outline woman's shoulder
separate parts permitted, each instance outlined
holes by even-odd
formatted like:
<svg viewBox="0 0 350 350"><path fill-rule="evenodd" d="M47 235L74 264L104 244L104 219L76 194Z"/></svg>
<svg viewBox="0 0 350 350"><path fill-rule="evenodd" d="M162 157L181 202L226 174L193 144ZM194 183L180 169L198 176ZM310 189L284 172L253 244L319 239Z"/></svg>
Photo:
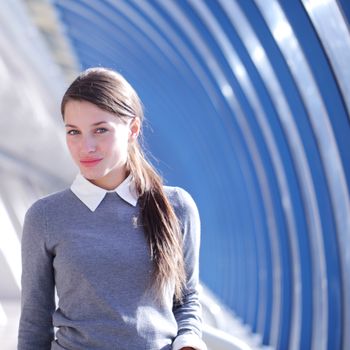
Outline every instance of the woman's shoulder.
<svg viewBox="0 0 350 350"><path fill-rule="evenodd" d="M36 200L32 203L27 211L27 215L29 214L33 214L41 212L46 208L57 207L61 207L69 198L70 191L69 189L65 189L60 191L59 191L49 194L43 196Z"/></svg>
<svg viewBox="0 0 350 350"><path fill-rule="evenodd" d="M168 199L176 212L182 216L183 215L187 213L187 214L193 212L197 213L197 206L193 198L189 192L184 189L180 187L174 186L163 186L164 191Z"/></svg>
<svg viewBox="0 0 350 350"><path fill-rule="evenodd" d="M31 204L25 214L24 223L25 231L31 232L36 230L39 227L46 228L46 223L49 217L55 217L58 215L59 209L65 206L66 199L69 195L69 189L60 191L42 197L38 199Z"/></svg>
<svg viewBox="0 0 350 350"><path fill-rule="evenodd" d="M200 217L198 209L196 204L189 192L182 188L178 187L164 186L164 191L173 207L175 213L179 221L181 230L183 232L186 246L193 246L194 242L200 237Z"/></svg>

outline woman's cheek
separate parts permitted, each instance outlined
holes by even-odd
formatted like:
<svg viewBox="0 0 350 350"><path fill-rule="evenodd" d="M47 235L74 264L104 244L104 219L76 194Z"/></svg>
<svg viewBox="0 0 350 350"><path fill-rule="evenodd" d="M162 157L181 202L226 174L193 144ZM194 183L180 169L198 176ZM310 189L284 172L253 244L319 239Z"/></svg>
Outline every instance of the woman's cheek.
<svg viewBox="0 0 350 350"><path fill-rule="evenodd" d="M77 161L78 155L78 150L77 143L70 139L67 139L67 146L70 154L73 159Z"/></svg>

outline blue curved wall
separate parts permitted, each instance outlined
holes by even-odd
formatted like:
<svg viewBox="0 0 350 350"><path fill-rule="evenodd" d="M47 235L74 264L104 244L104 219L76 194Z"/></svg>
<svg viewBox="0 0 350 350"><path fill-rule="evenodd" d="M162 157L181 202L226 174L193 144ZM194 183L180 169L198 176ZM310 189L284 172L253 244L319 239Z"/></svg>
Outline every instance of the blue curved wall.
<svg viewBox="0 0 350 350"><path fill-rule="evenodd" d="M261 334L265 343L280 349L350 349L350 203L349 199L350 153L349 113L350 109L350 41L349 28L350 6L348 1L285 0L149 1L74 1L54 0L61 22L81 65L81 69L98 65L116 68L133 84L144 102L147 121L144 131L146 144L155 157L154 162L170 184L177 184L189 190L199 205L202 222L201 279L254 331Z"/></svg>

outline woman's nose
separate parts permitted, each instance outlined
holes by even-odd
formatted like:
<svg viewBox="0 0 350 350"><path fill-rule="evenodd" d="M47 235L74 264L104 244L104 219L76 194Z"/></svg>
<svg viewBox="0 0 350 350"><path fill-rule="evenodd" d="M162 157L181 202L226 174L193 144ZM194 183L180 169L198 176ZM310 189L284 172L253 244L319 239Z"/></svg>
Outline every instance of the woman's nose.
<svg viewBox="0 0 350 350"><path fill-rule="evenodd" d="M82 137L82 143L81 147L83 152L86 153L91 153L96 151L96 143L93 137L86 136L88 137Z"/></svg>

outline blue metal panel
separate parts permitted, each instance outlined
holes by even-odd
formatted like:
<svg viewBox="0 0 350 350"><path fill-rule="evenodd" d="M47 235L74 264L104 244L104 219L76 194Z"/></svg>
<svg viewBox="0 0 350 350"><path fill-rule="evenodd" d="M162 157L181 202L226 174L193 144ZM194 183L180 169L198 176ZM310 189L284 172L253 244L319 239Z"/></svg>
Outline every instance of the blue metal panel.
<svg viewBox="0 0 350 350"><path fill-rule="evenodd" d="M346 113L342 102L338 93L336 83L323 52L319 41L310 25L309 19L303 10L299 2L294 2L282 1L283 9L297 36L299 44L301 45L307 60L312 63L310 66L328 112L331 117L330 120L336 135L339 137L337 141L341 156L343 157L343 164L348 164L350 153L348 152L350 139L344 138L342 134L348 129L348 117ZM334 349L340 348L340 335L342 311L340 307L341 292L339 287L340 285L340 276L339 263L337 253L337 246L336 235L328 234L335 230L330 203L327 197L319 200L320 209L324 213L321 217L324 232L323 237L325 249L328 285L328 304L333 306L328 308L328 323L333 326L328 328L328 349ZM319 182L319 176L315 174L315 182ZM322 186L324 189L327 185L322 181ZM331 116L337 116L335 119Z"/></svg>

